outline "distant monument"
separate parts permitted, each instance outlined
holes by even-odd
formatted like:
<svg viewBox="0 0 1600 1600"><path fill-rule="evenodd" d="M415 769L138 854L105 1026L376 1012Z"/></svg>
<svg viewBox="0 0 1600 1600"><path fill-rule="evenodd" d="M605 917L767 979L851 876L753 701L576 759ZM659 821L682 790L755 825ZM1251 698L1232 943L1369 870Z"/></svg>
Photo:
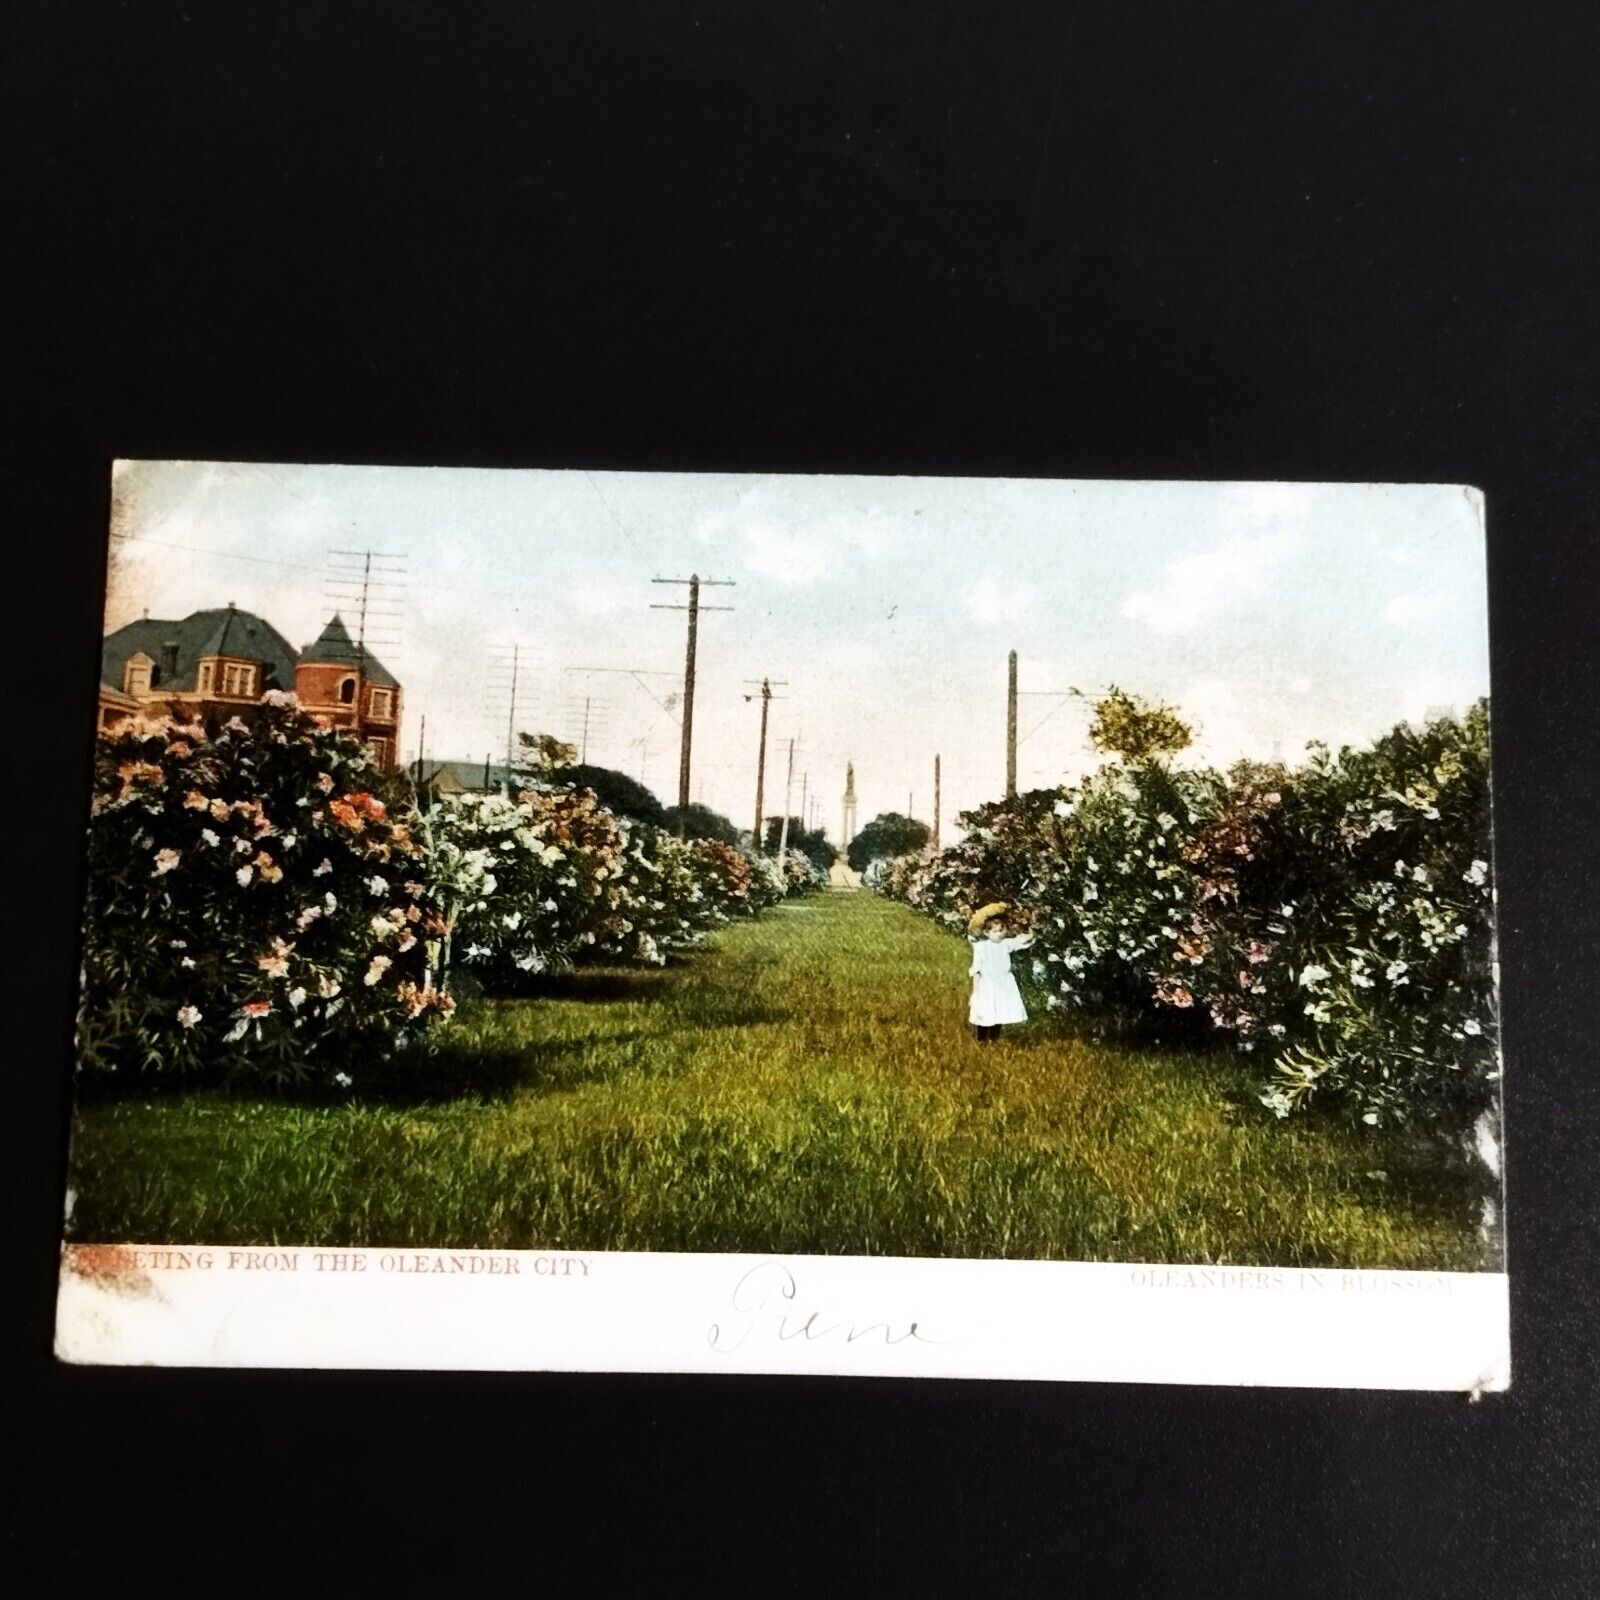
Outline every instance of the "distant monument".
<svg viewBox="0 0 1600 1600"><path fill-rule="evenodd" d="M853 762L847 762L846 786L844 791L840 850L828 872L828 884L831 889L855 889L860 887L861 875L850 866L845 852L856 833L856 798Z"/></svg>

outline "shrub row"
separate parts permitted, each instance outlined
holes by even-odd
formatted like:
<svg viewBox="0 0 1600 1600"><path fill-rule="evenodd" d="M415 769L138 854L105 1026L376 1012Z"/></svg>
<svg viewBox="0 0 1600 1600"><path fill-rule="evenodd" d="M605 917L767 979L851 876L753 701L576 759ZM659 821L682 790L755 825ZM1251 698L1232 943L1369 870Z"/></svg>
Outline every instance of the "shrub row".
<svg viewBox="0 0 1600 1600"><path fill-rule="evenodd" d="M400 1049L453 1010L451 972L469 971L483 988L506 989L576 960L659 963L691 949L716 927L815 886L817 874L801 857L779 863L714 840L686 840L612 815L585 789L534 790L517 799L465 796L418 814L405 781L379 772L355 740L316 725L288 694L271 693L251 715L214 730L168 720L127 722L97 742L90 823L78 1056L89 1072L228 1073L272 1082L317 1076L338 1082L351 1061Z"/></svg>
<svg viewBox="0 0 1600 1600"><path fill-rule="evenodd" d="M1142 1027L1176 1039L1223 1036L1260 1064L1259 1098L1281 1118L1319 1102L1369 1125L1412 1121L1461 1126L1491 1103L1498 1074L1493 971L1487 704L1465 715L1396 728L1367 749L1313 747L1303 767L1242 763L1229 771L1175 770L1161 758L1110 763L1078 785L1029 793L962 816L968 834L955 848L887 862L871 875L878 888L960 929L974 908L993 899L1012 899L1033 920L1037 942L1018 966L1038 1005L1071 1010L1098 1027Z"/></svg>

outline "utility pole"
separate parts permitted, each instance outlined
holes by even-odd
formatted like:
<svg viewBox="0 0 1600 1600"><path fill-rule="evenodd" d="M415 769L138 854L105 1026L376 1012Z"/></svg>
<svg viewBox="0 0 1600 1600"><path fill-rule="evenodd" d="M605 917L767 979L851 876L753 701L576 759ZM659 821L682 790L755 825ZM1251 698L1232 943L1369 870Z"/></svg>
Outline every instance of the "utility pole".
<svg viewBox="0 0 1600 1600"><path fill-rule="evenodd" d="M761 710L755 809L754 843L759 852L762 848L762 826L764 818L764 784L765 762L770 703L775 698L772 693L772 681L764 677L759 683ZM753 699L755 695L745 695L746 702ZM786 686L786 680L779 680L780 686ZM753 684L757 680L745 680Z"/></svg>
<svg viewBox="0 0 1600 1600"><path fill-rule="evenodd" d="M932 843L936 851L941 847L941 803L942 799L941 778L941 756L936 753L934 759L934 797Z"/></svg>
<svg viewBox="0 0 1600 1600"><path fill-rule="evenodd" d="M519 660L519 646L513 643L510 661L510 679L506 738L506 772L505 776L507 797L512 795L512 780L511 775L518 680Z"/></svg>
<svg viewBox="0 0 1600 1600"><path fill-rule="evenodd" d="M514 798L516 786L514 770L518 731L529 727L526 719L531 707L525 703L541 656L540 647L531 644L525 649L520 639L491 645L489 685L493 707L497 713L503 701L505 719L502 784L503 791L508 798Z"/></svg>
<svg viewBox="0 0 1600 1600"><path fill-rule="evenodd" d="M1013 649L1008 654L1008 687L1006 733L1006 799L1015 798L1017 776L1018 668L1017 652Z"/></svg>
<svg viewBox="0 0 1600 1600"><path fill-rule="evenodd" d="M788 751L783 818L780 831L779 852L779 861L783 860L787 850L791 802L795 739L791 736L788 742Z"/></svg>
<svg viewBox="0 0 1600 1600"><path fill-rule="evenodd" d="M426 731L426 717L423 713L419 720L419 729L418 742L413 779L413 796L419 810L424 810L421 797Z"/></svg>
<svg viewBox="0 0 1600 1600"><path fill-rule="evenodd" d="M802 827L809 831L810 823L808 805L808 770L802 773L802 800L800 816L801 816Z"/></svg>
<svg viewBox="0 0 1600 1600"><path fill-rule="evenodd" d="M652 604L652 609L686 610L688 614L687 639L685 663L678 797L680 812L680 835L684 826L681 810L690 804L693 703L694 699L698 621L701 609L700 592L702 586L734 586L734 580L702 579L697 573L687 579L655 577L651 581L657 584L687 584L690 593L687 606L667 604ZM733 607L708 605L702 609L728 611Z"/></svg>

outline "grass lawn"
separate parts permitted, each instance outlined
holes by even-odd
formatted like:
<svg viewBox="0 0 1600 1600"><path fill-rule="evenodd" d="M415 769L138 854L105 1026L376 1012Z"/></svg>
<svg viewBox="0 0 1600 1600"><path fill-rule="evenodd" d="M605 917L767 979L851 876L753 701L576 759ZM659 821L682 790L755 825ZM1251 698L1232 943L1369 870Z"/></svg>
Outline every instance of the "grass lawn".
<svg viewBox="0 0 1600 1600"><path fill-rule="evenodd" d="M1259 1109L1239 1058L1083 1041L1040 1019L982 1048L965 1031L966 945L908 910L865 893L819 895L725 930L697 959L665 971L578 971L535 1000L470 1002L408 1082L360 1083L345 1099L280 1099L216 1091L85 1097L75 1126L71 1236L88 1240L938 1255L1468 1269L1491 1265L1476 1228L1478 1192L1470 1169L1435 1143L1311 1122L1276 1124Z"/></svg>

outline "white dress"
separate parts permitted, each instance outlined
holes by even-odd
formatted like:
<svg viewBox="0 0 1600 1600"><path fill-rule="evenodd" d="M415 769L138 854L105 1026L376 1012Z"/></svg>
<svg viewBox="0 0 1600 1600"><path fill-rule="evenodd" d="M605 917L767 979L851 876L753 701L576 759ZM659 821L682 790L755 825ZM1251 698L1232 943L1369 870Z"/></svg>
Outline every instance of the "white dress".
<svg viewBox="0 0 1600 1600"><path fill-rule="evenodd" d="M969 974L974 980L968 1020L975 1026L1020 1023L1028 1018L1018 985L1010 967L1010 954L1033 944L1032 935L994 940L980 936L974 941Z"/></svg>

